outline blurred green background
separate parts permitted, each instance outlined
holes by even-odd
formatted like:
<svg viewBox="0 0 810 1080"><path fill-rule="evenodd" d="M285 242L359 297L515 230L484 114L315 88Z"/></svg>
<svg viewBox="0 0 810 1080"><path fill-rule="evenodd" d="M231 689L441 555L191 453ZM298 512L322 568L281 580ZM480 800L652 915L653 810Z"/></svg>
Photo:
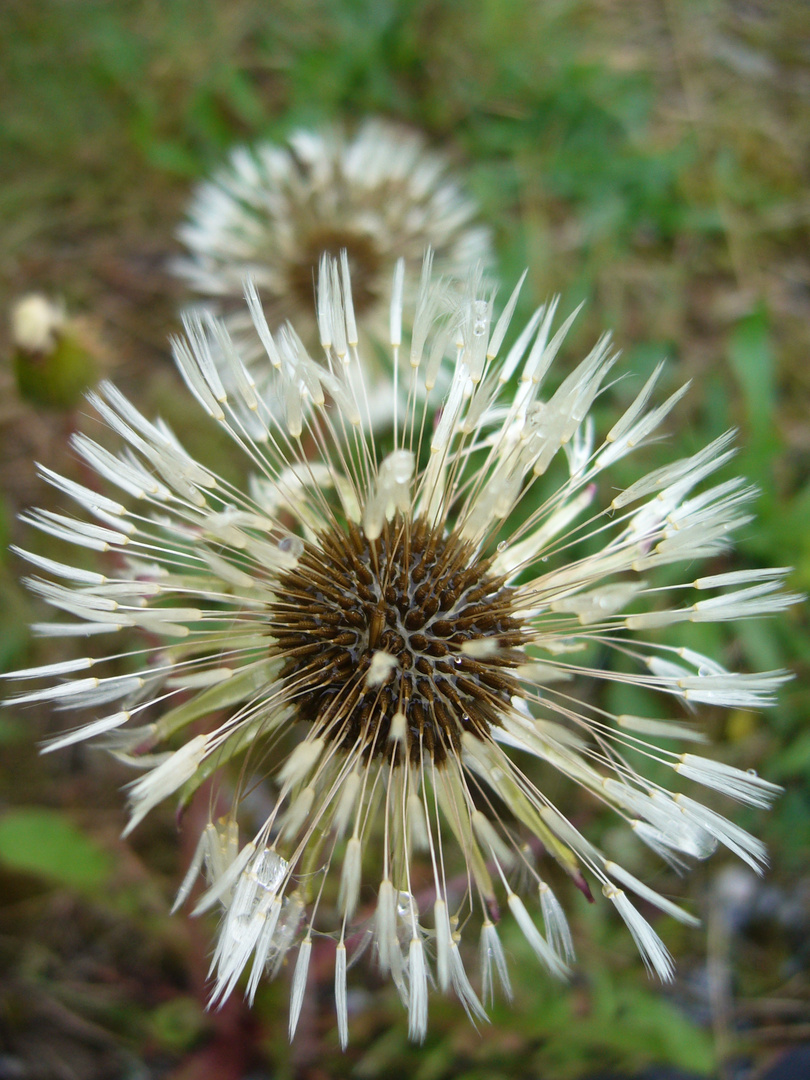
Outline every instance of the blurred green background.
<svg viewBox="0 0 810 1080"><path fill-rule="evenodd" d="M321 0L4 0L0 17L0 288L4 307L31 289L56 295L91 324L115 378L148 414L160 411L202 458L211 453L211 433L173 373L166 341L185 296L165 270L190 188L237 142L284 135L295 126L377 113L414 125L450 156L494 229L502 279L509 284L530 266L524 309L559 291L564 312L587 300L559 365L577 359L603 328L613 328L628 370L642 375L666 355L665 390L691 377L695 385L644 462L649 467L692 451L733 424L741 430L737 468L762 487L757 520L739 538L738 565L793 565L795 588L810 587L810 5L762 0ZM210 926L166 914L190 851L179 844L171 806L154 815L122 844L124 773L87 748L40 759L37 742L61 724L43 712L0 713L0 1077L51 1080L376 1077L574 1080L611 1074L759 1080L782 1053L810 1040L810 686L810 637L805 610L795 609L779 620L712 629L702 644L728 664L757 669L791 666L798 676L767 715L706 713L726 761L755 768L788 789L771 813L728 811L768 842L773 868L762 883L720 854L678 886L663 870L653 884L685 895L706 922L698 932L661 918L656 924L678 960L678 980L664 990L648 981L624 927L597 905L570 908L580 961L572 984L560 988L539 975L522 939L504 924L515 987L515 1008L497 1004L491 1027L477 1033L457 1004L434 997L426 1046L408 1047L402 1008L372 972L353 983L350 1050L341 1056L332 1026L331 969L312 975L308 1010L293 1046L287 1044L287 977L264 987L251 1014L235 998L219 1013L204 1012ZM0 330L0 535L32 542L14 516L28 504L51 505L53 496L35 476L33 460L78 476L65 437L89 417L37 410L17 396L5 327ZM5 553L0 560L0 666L43 662L55 655L25 629L41 612L17 585L21 564ZM610 846L612 823L588 806L588 828Z"/></svg>

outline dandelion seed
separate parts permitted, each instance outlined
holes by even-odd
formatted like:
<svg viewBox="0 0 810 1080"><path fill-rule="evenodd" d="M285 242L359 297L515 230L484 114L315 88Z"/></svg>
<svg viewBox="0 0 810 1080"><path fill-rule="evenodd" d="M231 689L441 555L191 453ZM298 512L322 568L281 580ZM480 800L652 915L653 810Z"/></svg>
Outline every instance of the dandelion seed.
<svg viewBox="0 0 810 1080"><path fill-rule="evenodd" d="M432 285L428 259L415 305L431 322L417 327L397 289L394 337L432 359L404 366L404 407L392 397L394 445L383 453L355 415L364 409L362 343L338 354L356 335L347 264L323 260L319 315L330 329L323 362L316 362L292 332L276 336L253 303L281 411L254 396L237 346L214 320L189 321L189 341L177 344L177 361L193 395L247 454L257 475L245 492L189 458L166 426L149 423L108 383L92 399L128 447L118 455L76 438L79 455L136 500L137 512L46 471L45 477L80 507L80 516L35 511L27 521L77 546L111 553L100 574L23 552L39 573L31 587L74 621L43 624L43 634L147 633L119 675L123 649L109 648L110 674L101 655L25 669L7 677L25 685L16 702L88 709L116 699L119 711L94 717L45 749L96 738L145 773L130 788L130 831L160 800L179 794L182 804L215 772L227 784L227 763L241 761L231 813L206 828L177 898L186 901L198 873L208 884L194 911L221 910L221 925L212 967L213 1001L219 1006L243 979L249 999L297 947L290 1012L291 1035L301 1014L313 939L335 941L336 1018L342 1046L349 1037L348 969L365 943L398 990L414 1040L425 1038L430 987L455 994L474 1021L486 1014L465 968L467 927L480 923L481 998L512 992L495 916L507 909L550 975L564 978L574 954L560 886L553 895L532 852L541 848L586 896L594 882L625 921L650 971L667 980L673 968L666 948L623 889L690 923L693 918L606 857L532 779L531 757L617 812L641 844L678 867L723 845L758 870L766 860L762 843L695 798L707 786L761 808L775 795L775 786L743 770L678 750L699 735L693 703L752 708L769 703L786 673L732 673L709 657L655 640L643 617L699 609L702 620L780 612L788 601L776 588L786 569L695 576L695 558L724 554L752 491L736 481L701 487L728 452L728 441L643 477L619 496L601 471L654 434L670 405L649 410L658 370L600 445L587 414L616 360L605 339L554 388L545 385L562 337L551 334L554 305L538 313L501 361L507 327L473 273L463 296ZM660 719L613 714L575 695L582 675L655 692L671 713ZM267 818L254 823L245 797L261 781L274 792ZM681 563L685 579L656 586L656 567ZM215 343L233 370L226 378L211 361ZM648 778L648 763L677 786L666 788ZM131 722L146 707L152 718L147 730ZM436 364L447 369L446 392L437 388ZM503 365L518 377L510 392Z"/></svg>

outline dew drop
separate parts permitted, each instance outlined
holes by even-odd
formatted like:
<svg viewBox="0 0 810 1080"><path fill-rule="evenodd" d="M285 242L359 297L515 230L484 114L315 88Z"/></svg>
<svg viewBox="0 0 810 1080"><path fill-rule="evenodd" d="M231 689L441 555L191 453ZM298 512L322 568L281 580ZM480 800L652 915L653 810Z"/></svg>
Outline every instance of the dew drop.
<svg viewBox="0 0 810 1080"><path fill-rule="evenodd" d="M281 539L278 544L278 547L281 552L291 554L296 558L300 557L304 550L304 544L302 538L295 536L289 536Z"/></svg>
<svg viewBox="0 0 810 1080"><path fill-rule="evenodd" d="M397 912L399 916L403 921L416 920L419 916L419 907L416 898L406 890L400 890L397 899Z"/></svg>

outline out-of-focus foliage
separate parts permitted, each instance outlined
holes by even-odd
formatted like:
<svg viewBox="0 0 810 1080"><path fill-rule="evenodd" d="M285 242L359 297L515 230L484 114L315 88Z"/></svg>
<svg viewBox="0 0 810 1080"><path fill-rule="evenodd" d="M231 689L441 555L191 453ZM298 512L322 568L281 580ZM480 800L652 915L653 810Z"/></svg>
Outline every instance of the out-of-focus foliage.
<svg viewBox="0 0 810 1080"><path fill-rule="evenodd" d="M36 875L48 881L74 889L98 894L108 882L112 871L112 862L108 853L78 829L60 812L39 807L24 808L20 807L8 811L0 817L0 860L7 868Z"/></svg>
<svg viewBox="0 0 810 1080"><path fill-rule="evenodd" d="M189 189L236 142L281 135L297 125L378 112L418 127L453 156L495 230L504 281L531 267L521 313L558 290L565 310L588 300L568 343L571 357L611 326L631 371L599 405L610 416L663 354L671 387L690 377L696 385L670 423L667 444L648 449L650 467L692 451L733 424L741 430L737 468L760 484L759 519L741 535L736 565L795 565L794 587L810 589L810 54L810 7L796 2L548 0L210 0L4 0L0 41L0 293L6 303L30 290L47 291L100 326L125 391L148 413L161 412L195 453L237 479L239 464L175 381L165 344L184 296L165 271ZM742 667L793 667L799 676L768 715L708 713L707 723L732 764L751 765L788 788L770 816L745 810L734 816L768 841L774 868L763 885L720 858L682 882L662 869L655 887L685 895L706 921L706 933L660 925L679 962L679 982L665 992L647 981L626 935L578 896L569 899L581 962L571 986L559 988L539 977L517 935L506 939L517 975L514 1008L497 1004L491 1026L476 1033L458 1006L436 999L427 1046L408 1046L399 1006L371 975L352 992L352 1045L342 1057L332 1028L330 961L314 950L310 990L295 1045L287 1047L285 978L262 988L252 1015L235 999L221 1013L204 1013L209 927L166 914L195 828L178 830L169 806L122 845L120 785L132 777L86 748L39 759L36 745L62 722L36 710L0 715L0 965L0 1063L24 1076L213 1078L358 1076L416 1080L535 1077L575 1080L609 1069L628 1074L657 1062L708 1075L719 1061L762 1071L772 1056L810 1030L810 735L810 635L805 614L798 608L781 619L733 627L695 626L695 646ZM0 325L0 475L5 503L0 534L20 543L14 513L52 497L35 478L33 459L83 480L66 444L71 428L99 431L83 410L64 416L38 411L15 394L5 327ZM57 660L69 646L29 638L25 624L41 614L17 585L18 562L0 554L0 666ZM596 805L582 805L579 820L609 845L620 843ZM632 691L617 684L613 711L637 711ZM24 538L59 559L43 539Z"/></svg>

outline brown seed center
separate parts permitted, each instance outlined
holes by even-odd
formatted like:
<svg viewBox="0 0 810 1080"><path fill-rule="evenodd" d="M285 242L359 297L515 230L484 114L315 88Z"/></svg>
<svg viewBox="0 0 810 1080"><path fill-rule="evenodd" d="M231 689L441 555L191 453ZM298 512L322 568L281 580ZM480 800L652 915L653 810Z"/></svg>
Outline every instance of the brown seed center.
<svg viewBox="0 0 810 1080"><path fill-rule="evenodd" d="M454 535L439 537L421 518L413 522L397 517L373 543L356 527L328 530L307 546L295 569L281 576L270 617L278 655L287 658L282 674L300 718L314 724L325 737L339 741L346 749L360 745L368 756L392 754L390 736L396 713L404 714L407 750L413 762L427 755L440 765L450 751L458 751L464 730L486 738L519 686L512 670L524 660L522 622L511 613L514 591L489 572L489 561L475 558L474 549ZM375 654L386 653L387 662L369 674ZM493 650L486 653L467 643L492 640Z"/></svg>

